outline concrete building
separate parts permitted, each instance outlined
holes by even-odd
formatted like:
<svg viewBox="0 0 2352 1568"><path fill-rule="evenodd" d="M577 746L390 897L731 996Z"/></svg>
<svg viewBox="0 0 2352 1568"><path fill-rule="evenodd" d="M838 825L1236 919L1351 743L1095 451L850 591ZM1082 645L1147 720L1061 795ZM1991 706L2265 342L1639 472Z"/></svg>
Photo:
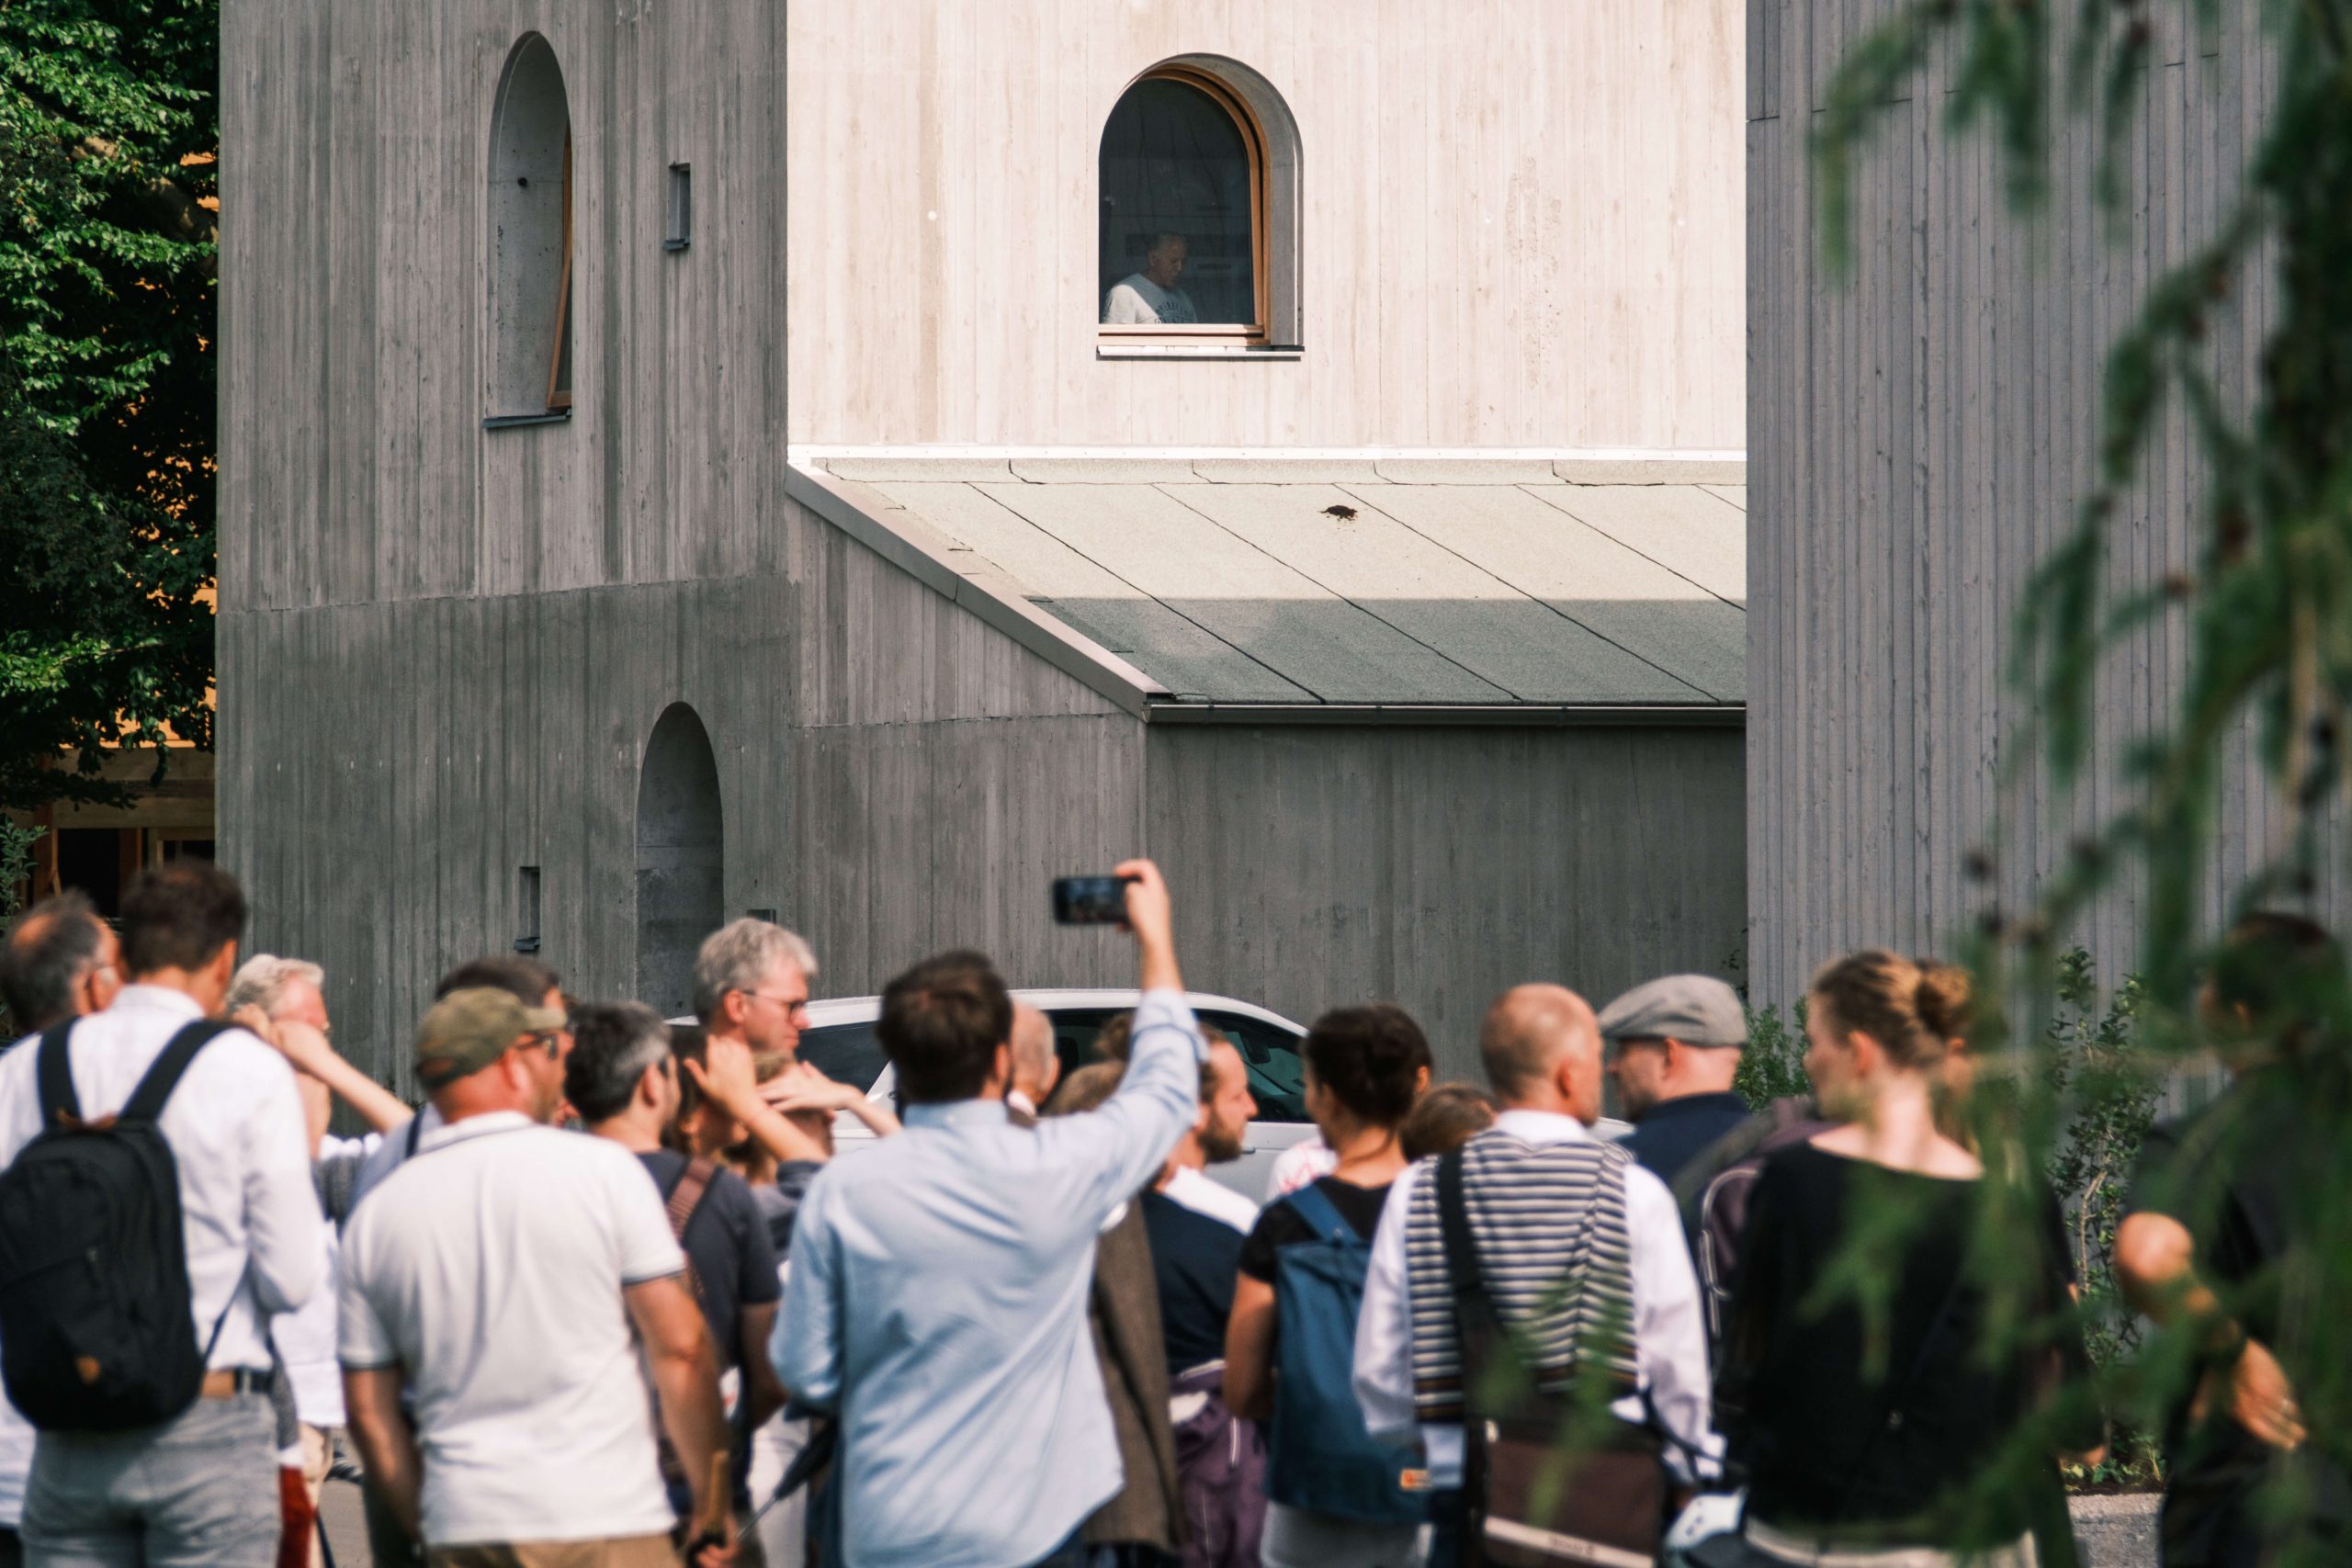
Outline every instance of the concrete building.
<svg viewBox="0 0 2352 1568"><path fill-rule="evenodd" d="M1737 971L1745 947L1740 15L1728 0L1426 1L1275 0L1062 8L1026 0L565 5L553 0L228 0L223 23L224 206L220 837L257 904L256 942L324 963L343 1037L389 1077L435 976L478 952L532 947L581 992L682 1005L685 955L722 917L763 910L808 933L825 963L819 994L854 995L952 942L989 949L1016 985L1103 983L1125 973L1118 942L1047 922L1046 881L1142 851L1170 868L1189 979L1306 1018L1331 1003L1389 996L1419 1013L1454 1071L1468 1070L1478 1010L1505 983L1556 976L1600 993L1668 966Z"/></svg>
<svg viewBox="0 0 2352 1568"><path fill-rule="evenodd" d="M2206 242L2264 122L2275 65L2257 7L2222 6L2210 34L2187 15L2158 6L2136 129L2121 162L2132 187L2119 234L2095 204L2098 127L2059 106L2049 210L2037 221L2008 213L2002 155L1989 136L1948 134L1943 58L1887 109L1855 176L1853 276L1833 280L1823 259L1807 140L1833 70L1862 28L1894 7L1809 0L1749 0L1747 112L1750 467L1748 843L1751 959L1758 999L1795 998L1820 960L1861 943L1929 951L1989 905L2017 910L2069 854L2076 832L2128 799L2115 764L2176 704L2185 637L2177 618L2154 617L2102 667L2092 773L2069 819L2056 820L2036 769L2019 773L2002 841L1986 838L2028 702L2007 682L2012 635L2030 572L2074 527L2075 507L2095 474L2105 356L2154 279ZM2177 411L2155 445L2140 488L2115 517L2118 568L2146 582L2195 564L2206 478ZM2256 381L2272 280L2255 268L2212 310L2208 333L2219 390L2240 400ZM2222 805L2211 916L2219 922L2227 890L2279 842L2280 812L2242 769ZM2111 983L2130 966L2140 911L2125 886L2077 931ZM2317 893L2322 911L2349 909L2339 863Z"/></svg>

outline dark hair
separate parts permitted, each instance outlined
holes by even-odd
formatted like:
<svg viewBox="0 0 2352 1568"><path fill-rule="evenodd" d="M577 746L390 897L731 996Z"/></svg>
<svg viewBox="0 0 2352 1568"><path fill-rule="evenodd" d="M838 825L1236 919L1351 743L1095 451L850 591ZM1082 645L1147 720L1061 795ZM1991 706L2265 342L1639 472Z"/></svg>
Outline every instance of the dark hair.
<svg viewBox="0 0 2352 1568"><path fill-rule="evenodd" d="M637 1002L585 1003L572 1010L571 1028L575 1042L565 1066L565 1095L584 1122L605 1122L627 1109L645 1071L663 1060L670 1052L669 1028L653 1010Z"/></svg>
<svg viewBox="0 0 2352 1568"><path fill-rule="evenodd" d="M2324 927L2302 916L2280 911L2256 911L2239 919L2223 939L2210 969L2211 999L2224 1010L2244 1010L2248 1025L2290 1053L2309 1045L2341 1003L2340 989L2344 981L2344 954Z"/></svg>
<svg viewBox="0 0 2352 1568"><path fill-rule="evenodd" d="M1123 1065L1129 1060L1134 1013L1130 1010L1113 1014L1101 1025L1093 1047L1102 1060Z"/></svg>
<svg viewBox="0 0 2352 1568"><path fill-rule="evenodd" d="M246 903L232 875L209 862L186 860L140 873L122 896L120 940L128 976L134 978L169 968L194 970L209 963L240 936L247 913Z"/></svg>
<svg viewBox="0 0 2352 1568"><path fill-rule="evenodd" d="M1467 1082L1453 1082L1434 1087L1417 1100L1397 1128L1401 1152L1408 1161L1451 1152L1493 1124L1498 1111L1495 1101L1486 1088Z"/></svg>
<svg viewBox="0 0 2352 1568"><path fill-rule="evenodd" d="M677 1070L681 1094L679 1114L681 1118L693 1115L701 1108L704 1099L697 1079L683 1066L686 1061L707 1066L707 1033L701 1023L670 1024L667 1030L668 1049L680 1065Z"/></svg>
<svg viewBox="0 0 2352 1568"><path fill-rule="evenodd" d="M1331 1010L1317 1019L1303 1043L1302 1054L1314 1076L1351 1113L1372 1125L1395 1128L1409 1111L1419 1090L1421 1073L1432 1066L1432 1056L1423 1031L1403 1009L1388 1002Z"/></svg>
<svg viewBox="0 0 2352 1568"><path fill-rule="evenodd" d="M560 977L555 970L535 960L516 954L496 954L462 963L444 976L435 987L435 998L444 998L460 988L487 987L505 990L528 1006L541 1007L548 991L560 989Z"/></svg>
<svg viewBox="0 0 2352 1568"><path fill-rule="evenodd" d="M14 922L0 951L0 996L20 1031L43 1030L72 1014L74 988L97 961L105 928L87 897L78 890L68 890L36 903Z"/></svg>
<svg viewBox="0 0 2352 1568"><path fill-rule="evenodd" d="M909 1103L953 1101L976 1097L988 1080L997 1047L1009 1042L1013 1008L1007 988L989 960L978 952L960 950L928 958L891 980L885 990L875 1034L896 1070L898 1093Z"/></svg>

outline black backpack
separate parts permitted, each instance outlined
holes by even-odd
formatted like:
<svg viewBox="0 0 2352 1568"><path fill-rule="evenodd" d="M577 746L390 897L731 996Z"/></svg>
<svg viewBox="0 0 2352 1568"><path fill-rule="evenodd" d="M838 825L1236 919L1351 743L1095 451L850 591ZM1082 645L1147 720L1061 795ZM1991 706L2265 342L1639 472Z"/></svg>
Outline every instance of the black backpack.
<svg viewBox="0 0 2352 1568"><path fill-rule="evenodd" d="M175 1159L155 1122L196 1054L231 1024L200 1020L175 1032L118 1114L85 1122L72 1078L67 1043L71 1021L45 1032L36 1047L41 1131L0 1175L0 1374L9 1400L35 1427L46 1430L117 1431L155 1425L181 1414L198 1398L211 1347L196 1343Z"/></svg>

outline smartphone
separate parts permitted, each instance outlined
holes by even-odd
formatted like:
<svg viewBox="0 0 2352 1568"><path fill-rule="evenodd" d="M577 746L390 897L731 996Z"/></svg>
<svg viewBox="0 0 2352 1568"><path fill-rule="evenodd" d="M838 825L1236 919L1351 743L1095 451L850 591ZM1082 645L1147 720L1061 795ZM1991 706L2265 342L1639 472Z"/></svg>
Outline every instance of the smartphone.
<svg viewBox="0 0 2352 1568"><path fill-rule="evenodd" d="M1135 878L1108 875L1057 877L1051 885L1053 917L1057 923L1066 925L1110 924L1123 922L1125 917L1125 886Z"/></svg>

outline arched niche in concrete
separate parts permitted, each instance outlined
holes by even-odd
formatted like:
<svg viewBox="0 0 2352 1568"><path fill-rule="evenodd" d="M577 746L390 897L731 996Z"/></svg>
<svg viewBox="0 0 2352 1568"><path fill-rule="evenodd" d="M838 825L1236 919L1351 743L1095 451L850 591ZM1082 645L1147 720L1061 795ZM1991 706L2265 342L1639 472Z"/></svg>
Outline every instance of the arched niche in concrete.
<svg viewBox="0 0 2352 1568"><path fill-rule="evenodd" d="M529 32L514 46L502 73L494 102L488 167L488 340L484 355L488 414L495 419L543 415L570 407L571 147L567 89L553 47L543 35Z"/></svg>
<svg viewBox="0 0 2352 1568"><path fill-rule="evenodd" d="M682 1016L691 1005L693 959L702 941L723 922L724 818L714 753L705 728L692 708L682 702L666 708L654 727L642 763L637 809L637 997L669 1017Z"/></svg>

